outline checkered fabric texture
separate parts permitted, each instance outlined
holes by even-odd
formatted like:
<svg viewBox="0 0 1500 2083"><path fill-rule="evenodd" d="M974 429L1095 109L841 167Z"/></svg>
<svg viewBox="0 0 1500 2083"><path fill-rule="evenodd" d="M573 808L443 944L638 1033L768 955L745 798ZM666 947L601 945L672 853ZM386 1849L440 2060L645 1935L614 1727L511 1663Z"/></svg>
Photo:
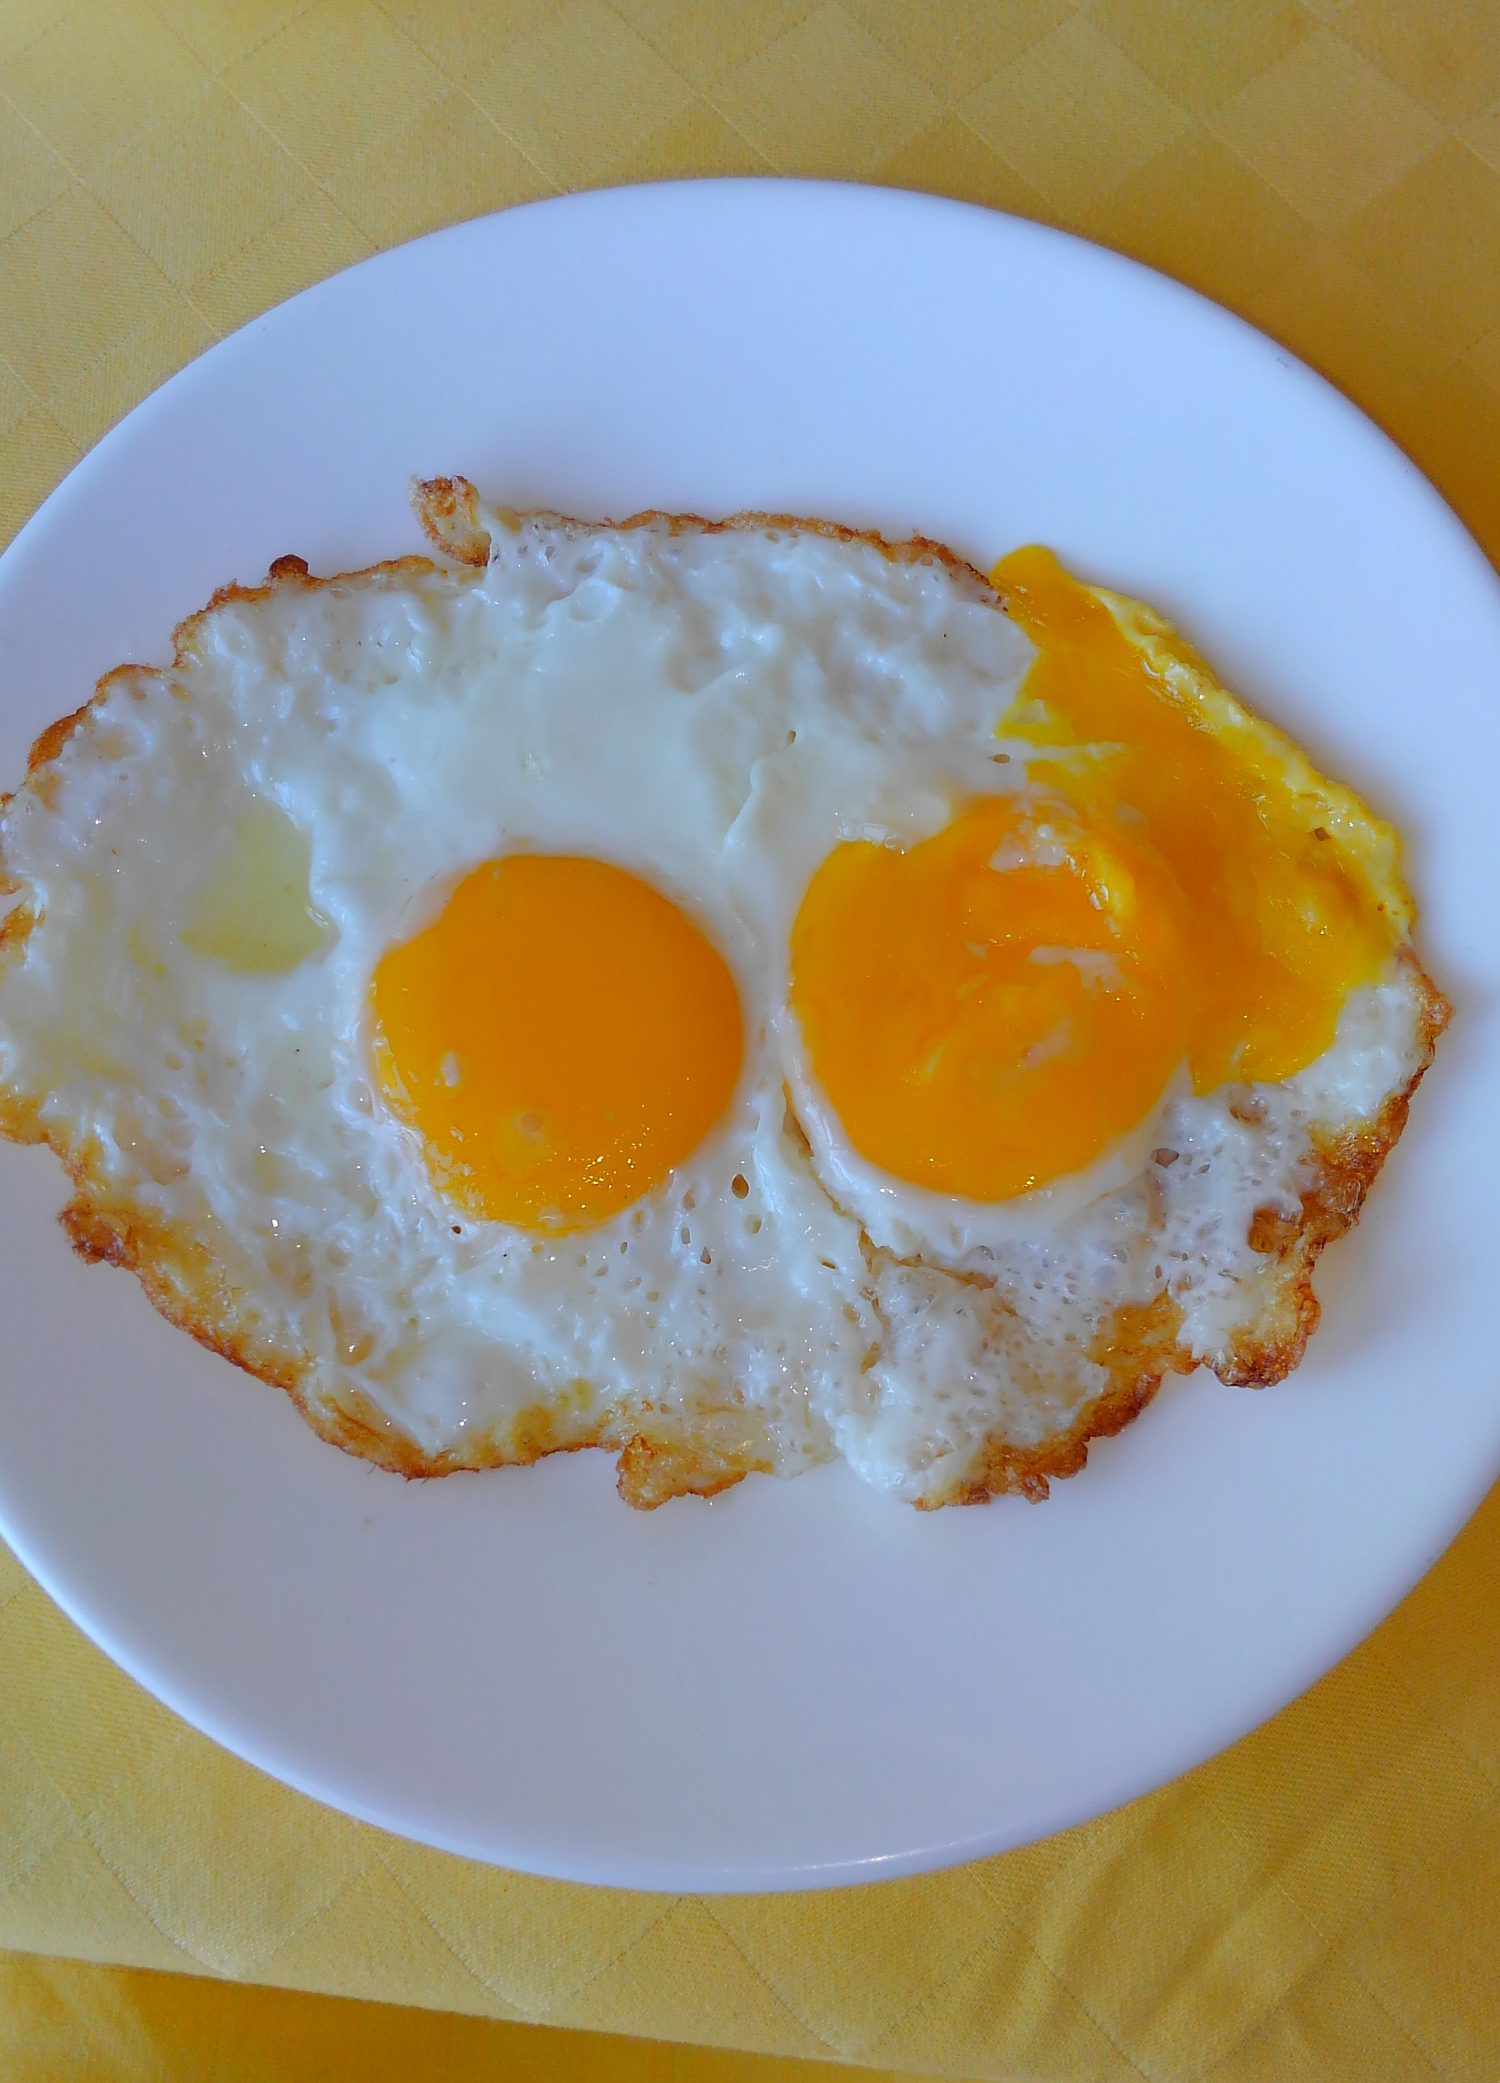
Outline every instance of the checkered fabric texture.
<svg viewBox="0 0 1500 2083"><path fill-rule="evenodd" d="M221 336L320 276L436 226L568 188L690 174L805 173L928 189L1058 223L1150 262L1241 312L1317 366L1402 442L1490 552L1500 554L1500 0L560 0L0 0L0 541L9 537L81 453L149 390ZM0 1550L0 1946L521 2019L963 2076L1015 2079L1491 2079L1500 2073L1500 1601L1500 1492L1425 1584L1346 1664L1261 1732L1162 1793L1043 1845L937 1877L821 1896L746 1899L641 1897L522 1879L417 1848L319 1809L223 1755L114 1671Z"/></svg>

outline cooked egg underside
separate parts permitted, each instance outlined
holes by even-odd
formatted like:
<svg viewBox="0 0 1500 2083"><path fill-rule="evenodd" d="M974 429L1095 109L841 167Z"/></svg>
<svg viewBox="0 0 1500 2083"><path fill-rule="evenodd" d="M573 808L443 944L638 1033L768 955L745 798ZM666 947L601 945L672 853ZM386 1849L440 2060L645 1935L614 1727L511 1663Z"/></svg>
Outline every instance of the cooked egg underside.
<svg viewBox="0 0 1500 2083"><path fill-rule="evenodd" d="M1408 944L1345 1003L1331 1047L1290 1079L1166 1093L1141 1133L1013 1219L872 1181L820 1101L787 1009L786 942L808 877L849 830L921 839L978 790L1011 784L992 747L1033 654L982 577L931 544L889 545L817 523L644 518L615 529L489 512L460 479L419 488L419 514L457 569L414 558L324 582L285 559L262 588L229 588L177 631L173 666L112 673L86 709L45 733L0 828L11 909L0 956L0 1127L58 1152L76 1185L63 1224L80 1252L131 1268L163 1315L291 1396L325 1439L409 1476L501 1465L588 1445L618 1453L621 1494L638 1506L844 1456L864 1479L924 1506L1045 1488L1143 1408L1167 1372L1207 1364L1227 1382L1270 1383L1294 1366L1318 1317L1310 1272L1324 1245L1348 1228L1395 1138L1447 1012ZM582 854L627 866L694 916L731 967L744 1013L744 1059L728 1111L666 1179L608 1220L565 1234L536 1234L456 1204L371 1068L368 989L381 954L431 917L434 891L512 850Z"/></svg>

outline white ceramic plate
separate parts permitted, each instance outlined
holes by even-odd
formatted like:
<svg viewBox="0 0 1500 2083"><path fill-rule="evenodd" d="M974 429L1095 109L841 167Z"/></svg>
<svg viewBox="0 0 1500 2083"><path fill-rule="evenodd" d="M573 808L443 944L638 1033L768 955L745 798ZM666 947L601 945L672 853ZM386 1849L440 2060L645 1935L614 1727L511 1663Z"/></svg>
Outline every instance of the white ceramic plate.
<svg viewBox="0 0 1500 2083"><path fill-rule="evenodd" d="M376 258L268 315L182 373L105 438L0 560L0 781L18 779L29 739L120 659L165 660L172 626L231 575L254 581L282 551L336 571L419 545L404 497L410 474L464 471L493 496L588 514L765 507L944 539L980 564L1025 539L1175 615L1241 689L1400 822L1423 907L1422 947L1460 1013L1363 1224L1325 1263L1326 1322L1297 1375L1263 1394L1180 1382L1048 1502L924 1515L870 1493L840 1467L637 1516L618 1503L604 1455L411 1487L320 1445L281 1396L204 1353L150 1312L132 1278L74 1260L50 1217L64 1199L59 1168L45 1152L0 1150L0 1528L30 1569L106 1651L190 1721L270 1772L341 1808L434 1844L546 1874L666 1888L794 1887L920 1870L1013 1845L1100 1812L1188 1768L1267 1716L1340 1658L1437 1557L1500 1469L1495 1325L1500 839L1500 587L1478 551L1428 485L1352 407L1268 341L1193 295L1109 254L1003 216L881 191L738 182L603 193L510 212Z"/></svg>

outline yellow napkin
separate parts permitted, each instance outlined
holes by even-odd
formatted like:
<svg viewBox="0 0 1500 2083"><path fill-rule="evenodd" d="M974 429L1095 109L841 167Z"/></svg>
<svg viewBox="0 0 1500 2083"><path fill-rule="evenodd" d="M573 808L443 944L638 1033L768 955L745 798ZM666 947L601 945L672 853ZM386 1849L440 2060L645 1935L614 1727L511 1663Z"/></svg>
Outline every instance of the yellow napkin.
<svg viewBox="0 0 1500 2083"><path fill-rule="evenodd" d="M1493 1963L1500 1934L1500 1498L1495 1495L1427 1584L1342 1668L1258 1735L1160 1794L1044 1845L940 1877L820 1897L723 1900L625 1896L521 1879L420 1850L317 1809L214 1750L117 1674L0 1552L0 1946L74 1961L0 1960L0 2071L26 2083L95 2067L116 2077L447 2073L771 2076L765 2066L593 2038L599 2031L1003 2079L1494 2078L1500 2059ZM1244 312L1324 370L1403 442L1494 556L1500 545L1500 11L1491 0L443 0L0 0L0 539L17 527L81 451L168 373L272 302L335 268L436 225L560 189L677 174L784 171L920 186L1048 219L1132 252ZM342 2010L287 1995L139 1975L143 1967L420 2005L470 2020ZM539 2041L509 2018L585 2029Z"/></svg>

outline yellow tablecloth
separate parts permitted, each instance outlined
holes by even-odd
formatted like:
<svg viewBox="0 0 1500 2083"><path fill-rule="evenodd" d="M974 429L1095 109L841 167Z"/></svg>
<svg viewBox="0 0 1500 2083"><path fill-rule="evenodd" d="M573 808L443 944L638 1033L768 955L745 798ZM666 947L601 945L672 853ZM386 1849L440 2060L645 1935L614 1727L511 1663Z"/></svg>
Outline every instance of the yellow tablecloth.
<svg viewBox="0 0 1500 2083"><path fill-rule="evenodd" d="M320 1810L223 1755L139 1692L86 1644L0 1551L0 1947L0 2072L20 2080L92 2072L120 2078L539 2073L768 2078L788 2065L652 2047L603 2032L1004 2079L1494 2078L1500 2071L1500 1493L1406 1606L1338 1671L1256 1736L1169 1789L1049 1843L949 1875L828 1896L730 1901L632 1897L522 1879L414 1848ZM1146 259L1239 309L1322 368L1403 442L1493 554L1500 550L1500 5L1488 0L499 0L0 0L0 539L14 530L78 455L145 392L215 339L318 276L433 226L567 187L691 173L794 171L929 188L1065 224ZM429 2007L426 2015L136 1972L143 1968ZM543 2035L492 2020L548 2021L590 2036Z"/></svg>

